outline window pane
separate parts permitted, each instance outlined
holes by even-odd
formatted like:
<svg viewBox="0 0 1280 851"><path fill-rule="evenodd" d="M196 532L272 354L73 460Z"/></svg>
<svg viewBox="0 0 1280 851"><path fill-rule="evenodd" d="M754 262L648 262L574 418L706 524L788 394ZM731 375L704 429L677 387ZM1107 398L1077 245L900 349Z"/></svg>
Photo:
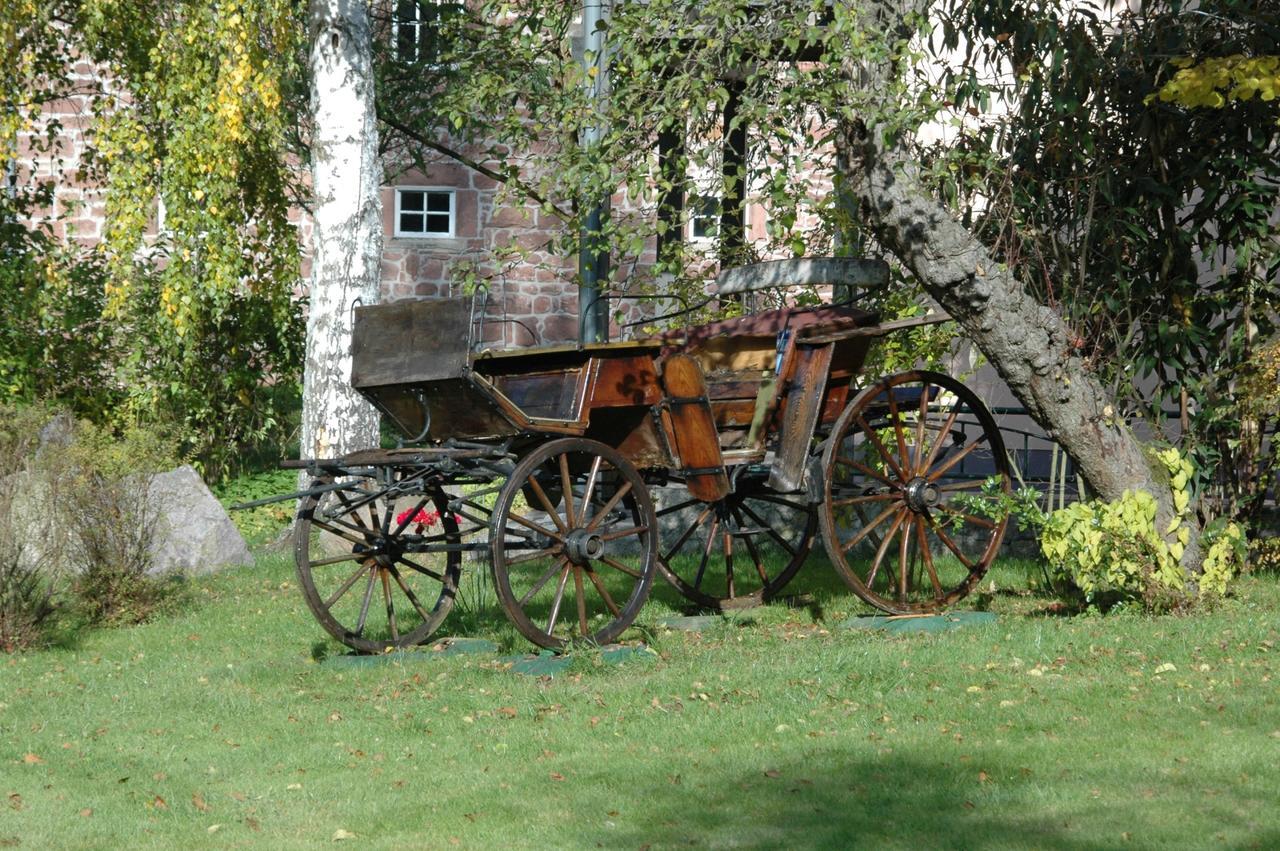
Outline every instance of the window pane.
<svg viewBox="0 0 1280 851"><path fill-rule="evenodd" d="M424 216L420 213L406 213L402 212L400 216L400 223L399 228L402 233L420 233L424 232Z"/></svg>
<svg viewBox="0 0 1280 851"><path fill-rule="evenodd" d="M426 227L425 232L429 233L448 234L450 231L450 217L446 214L433 214L426 215Z"/></svg>
<svg viewBox="0 0 1280 851"><path fill-rule="evenodd" d="M426 193L426 209L431 212L442 213L449 213L451 208L451 193L441 192Z"/></svg>
<svg viewBox="0 0 1280 851"><path fill-rule="evenodd" d="M400 208L402 211L421 212L424 208L424 196L426 193L419 191L400 191Z"/></svg>

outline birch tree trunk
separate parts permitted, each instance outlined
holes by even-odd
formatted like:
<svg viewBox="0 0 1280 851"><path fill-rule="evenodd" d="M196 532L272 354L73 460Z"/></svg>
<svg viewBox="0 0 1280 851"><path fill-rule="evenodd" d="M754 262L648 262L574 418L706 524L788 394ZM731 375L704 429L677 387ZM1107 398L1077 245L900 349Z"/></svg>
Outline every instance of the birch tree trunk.
<svg viewBox="0 0 1280 851"><path fill-rule="evenodd" d="M330 458L378 444L379 419L375 409L350 387L352 308L357 303L372 304L378 301L382 251L381 178L375 110L371 27L365 0L310 0L308 19L312 48L310 53L314 214L312 269L304 377L301 453L303 458Z"/></svg>

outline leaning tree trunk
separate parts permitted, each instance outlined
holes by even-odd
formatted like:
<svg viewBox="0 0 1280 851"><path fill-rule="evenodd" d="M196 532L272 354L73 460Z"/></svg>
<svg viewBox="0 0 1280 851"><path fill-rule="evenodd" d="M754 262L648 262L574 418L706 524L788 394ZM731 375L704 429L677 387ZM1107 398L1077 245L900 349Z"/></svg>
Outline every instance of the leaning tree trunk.
<svg viewBox="0 0 1280 851"><path fill-rule="evenodd" d="M314 209L312 269L305 361L301 449L303 457L328 458L377 444L379 420L376 411L350 387L352 308L357 303L372 304L378 300L382 252L381 177L375 109L370 20L363 0L310 0L312 145Z"/></svg>
<svg viewBox="0 0 1280 851"><path fill-rule="evenodd" d="M881 145L873 131L856 124L847 129L842 141L848 164L843 187L859 199L863 217L882 245L914 273L928 293L951 315L984 354L1034 419L1073 457L1088 484L1106 500L1118 499L1126 489L1147 490L1158 503L1157 529L1163 530L1175 513L1167 477L1157 470L1133 431L1119 418L1114 401L1083 363L1072 344L1073 335L1059 315L1033 298L1008 269L995 261L978 239L916 180L912 166ZM1181 562L1193 571L1199 567L1200 551L1194 534Z"/></svg>

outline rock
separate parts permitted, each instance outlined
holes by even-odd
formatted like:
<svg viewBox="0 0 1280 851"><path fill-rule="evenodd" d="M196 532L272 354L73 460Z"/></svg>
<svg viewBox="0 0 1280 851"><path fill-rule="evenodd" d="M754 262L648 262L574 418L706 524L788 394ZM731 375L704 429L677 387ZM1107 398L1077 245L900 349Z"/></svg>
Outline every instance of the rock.
<svg viewBox="0 0 1280 851"><path fill-rule="evenodd" d="M38 445L36 451L36 458L40 459L50 450L64 449L74 443L77 424L75 418L70 414L64 411L57 414L44 426L40 430L38 434Z"/></svg>
<svg viewBox="0 0 1280 851"><path fill-rule="evenodd" d="M148 572L153 576L180 570L195 574L206 574L228 567L250 564L253 560L247 545L225 510L191 466L184 465L171 471L151 476L147 484L150 505L158 511L155 542L152 547L152 565Z"/></svg>

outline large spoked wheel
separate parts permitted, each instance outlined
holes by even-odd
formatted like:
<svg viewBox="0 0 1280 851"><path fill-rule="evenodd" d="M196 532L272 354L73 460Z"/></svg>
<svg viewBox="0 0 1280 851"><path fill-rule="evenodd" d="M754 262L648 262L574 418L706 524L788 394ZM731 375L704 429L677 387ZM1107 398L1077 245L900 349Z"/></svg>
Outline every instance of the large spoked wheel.
<svg viewBox="0 0 1280 851"><path fill-rule="evenodd" d="M984 480L995 475L1007 493L1010 489L1009 464L1001 436L990 413L970 390L949 376L922 370L889 376L860 392L837 420L823 453L824 501L818 512L825 546L838 573L856 594L877 608L896 614L936 611L966 596L982 577L997 554L1008 521L985 517L978 502Z"/></svg>
<svg viewBox="0 0 1280 851"><path fill-rule="evenodd" d="M538 446L518 464L499 495L492 518L491 550L494 585L501 603L516 628L534 644L557 650L578 639L604 645L614 641L633 623L647 597L656 571L657 523L646 485L636 469L612 448L594 441L567 437Z"/></svg>
<svg viewBox="0 0 1280 851"><path fill-rule="evenodd" d="M767 488L762 476L740 476L735 483L735 491L719 501L710 504L685 496L658 510L661 527L662 553L659 563L662 574L685 598L703 607L718 610L737 609L758 605L773 598L794 576L806 559L819 521L802 494L779 494Z"/></svg>
<svg viewBox="0 0 1280 851"><path fill-rule="evenodd" d="M459 529L443 493L420 482L420 472L403 477L385 469L378 478L356 476L343 480L340 487L303 499L295 532L295 559L298 578L309 608L326 632L357 651L374 653L421 644L438 628L452 607L457 591L461 562ZM332 475L314 480L312 488L335 485ZM388 498L389 488L398 496Z"/></svg>

